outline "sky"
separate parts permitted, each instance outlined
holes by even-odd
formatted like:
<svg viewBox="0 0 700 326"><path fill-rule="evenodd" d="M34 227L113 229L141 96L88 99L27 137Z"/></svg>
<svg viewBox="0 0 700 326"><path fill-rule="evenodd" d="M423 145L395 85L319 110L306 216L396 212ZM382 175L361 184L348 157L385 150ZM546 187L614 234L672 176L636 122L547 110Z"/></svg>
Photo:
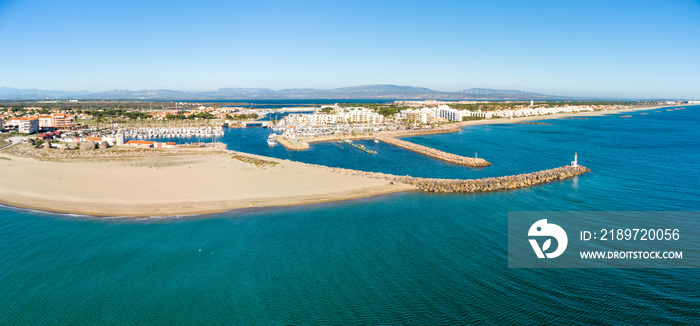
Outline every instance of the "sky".
<svg viewBox="0 0 700 326"><path fill-rule="evenodd" d="M515 89L553 95L603 97L700 99L700 1L608 1L465 1L384 1L380 0L326 1L211 1L207 0L71 1L0 0L0 87L101 91L120 89L166 89L192 91L206 91L229 87L296 88L329 88L376 84L397 84L451 91L472 88Z"/></svg>

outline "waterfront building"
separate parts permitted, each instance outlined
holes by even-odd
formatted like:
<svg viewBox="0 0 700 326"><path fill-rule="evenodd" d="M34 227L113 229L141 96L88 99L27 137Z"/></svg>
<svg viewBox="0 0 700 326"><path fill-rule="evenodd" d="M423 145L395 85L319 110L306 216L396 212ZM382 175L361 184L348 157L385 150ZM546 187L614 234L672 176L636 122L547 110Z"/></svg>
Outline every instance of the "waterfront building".
<svg viewBox="0 0 700 326"><path fill-rule="evenodd" d="M18 132L28 134L36 132L39 130L39 122L37 117L19 117L15 118L11 118L4 124L7 126L11 126L16 127Z"/></svg>
<svg viewBox="0 0 700 326"><path fill-rule="evenodd" d="M292 125L324 125L342 123L366 123L379 124L383 122L383 116L380 114L366 108L347 108L343 109L335 109L340 112L333 114L316 113L310 114L289 114L285 119L285 123Z"/></svg>
<svg viewBox="0 0 700 326"><path fill-rule="evenodd" d="M426 107L419 109L411 109L403 110L399 113L401 118L408 121L417 121L426 124L434 120L451 121L461 121L467 111L453 109L446 105L439 105L432 108Z"/></svg>
<svg viewBox="0 0 700 326"><path fill-rule="evenodd" d="M413 109L401 110L400 115L401 119L408 121L420 122L421 123L426 124L432 121L433 119L434 110L429 108L424 108L422 109Z"/></svg>
<svg viewBox="0 0 700 326"><path fill-rule="evenodd" d="M283 137L290 139L294 139L296 138L296 134L295 127L293 126L288 126L286 131L283 133Z"/></svg>
<svg viewBox="0 0 700 326"><path fill-rule="evenodd" d="M130 140L124 145L141 148L153 148L153 146L154 142L152 141L131 140Z"/></svg>
<svg viewBox="0 0 700 326"><path fill-rule="evenodd" d="M368 123L379 124L383 122L383 116L380 114L370 109L360 107L344 108L343 111L339 113L339 122L344 123Z"/></svg>
<svg viewBox="0 0 700 326"><path fill-rule="evenodd" d="M63 129L72 129L77 127L77 124L73 115L66 114L62 113L54 113L51 115L53 118L54 128Z"/></svg>
<svg viewBox="0 0 700 326"><path fill-rule="evenodd" d="M436 117L444 118L450 121L462 121L465 111L453 109L446 105L438 105L433 111L433 116Z"/></svg>
<svg viewBox="0 0 700 326"><path fill-rule="evenodd" d="M54 127L54 120L53 116L49 115L40 115L39 117L38 115L39 128L42 130L46 130Z"/></svg>
<svg viewBox="0 0 700 326"><path fill-rule="evenodd" d="M482 111L480 109L476 111L464 111L463 116L469 117L473 117L485 119L489 119L493 117L493 112Z"/></svg>
<svg viewBox="0 0 700 326"><path fill-rule="evenodd" d="M134 147L143 148L174 148L176 144L175 142L161 142L149 141L133 140L129 140L125 145Z"/></svg>

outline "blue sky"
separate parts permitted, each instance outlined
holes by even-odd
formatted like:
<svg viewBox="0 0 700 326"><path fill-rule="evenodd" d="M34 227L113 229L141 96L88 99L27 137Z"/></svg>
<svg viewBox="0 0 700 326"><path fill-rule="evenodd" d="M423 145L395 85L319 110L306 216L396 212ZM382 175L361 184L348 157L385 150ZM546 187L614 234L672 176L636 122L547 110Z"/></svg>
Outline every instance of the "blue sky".
<svg viewBox="0 0 700 326"><path fill-rule="evenodd" d="M82 1L0 1L0 87L101 91L115 89L147 89L212 90L225 87L308 88L330 88L370 84L391 84L419 86L448 91L475 87L524 90L556 95L589 96L700 98L700 1L409 1L206 1Z"/></svg>

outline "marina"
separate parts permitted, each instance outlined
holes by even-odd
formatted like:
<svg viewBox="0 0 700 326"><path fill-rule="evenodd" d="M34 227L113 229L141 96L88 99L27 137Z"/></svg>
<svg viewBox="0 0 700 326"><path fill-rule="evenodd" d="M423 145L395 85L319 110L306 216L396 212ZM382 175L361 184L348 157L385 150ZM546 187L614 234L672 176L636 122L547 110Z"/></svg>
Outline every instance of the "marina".
<svg viewBox="0 0 700 326"><path fill-rule="evenodd" d="M209 126L207 127L184 127L166 128L168 127L150 128L124 129L113 130L113 134L123 133L126 138L141 139L166 138L192 138L196 137L201 138L213 138L222 137L224 133L223 127L219 126L215 127Z"/></svg>

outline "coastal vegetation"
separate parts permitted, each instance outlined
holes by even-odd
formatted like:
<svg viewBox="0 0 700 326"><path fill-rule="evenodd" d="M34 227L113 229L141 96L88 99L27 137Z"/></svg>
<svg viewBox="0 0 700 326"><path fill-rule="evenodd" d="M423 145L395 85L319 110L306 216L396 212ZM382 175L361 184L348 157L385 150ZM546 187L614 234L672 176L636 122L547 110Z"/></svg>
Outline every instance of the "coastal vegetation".
<svg viewBox="0 0 700 326"><path fill-rule="evenodd" d="M266 160L250 156L249 156L238 154L232 156L232 159L238 160L246 163L250 163L261 169L265 169L268 167L274 167L278 165L278 162L270 160Z"/></svg>
<svg viewBox="0 0 700 326"><path fill-rule="evenodd" d="M164 117L168 120L176 120L197 119L215 119L216 117L210 113L206 112L199 112L201 113L192 114L188 116L187 116L183 114L168 114Z"/></svg>
<svg viewBox="0 0 700 326"><path fill-rule="evenodd" d="M255 113L250 113L252 114L241 114L233 116L229 115L226 116L227 119L232 120L251 120L258 119L259 117L259 115Z"/></svg>

